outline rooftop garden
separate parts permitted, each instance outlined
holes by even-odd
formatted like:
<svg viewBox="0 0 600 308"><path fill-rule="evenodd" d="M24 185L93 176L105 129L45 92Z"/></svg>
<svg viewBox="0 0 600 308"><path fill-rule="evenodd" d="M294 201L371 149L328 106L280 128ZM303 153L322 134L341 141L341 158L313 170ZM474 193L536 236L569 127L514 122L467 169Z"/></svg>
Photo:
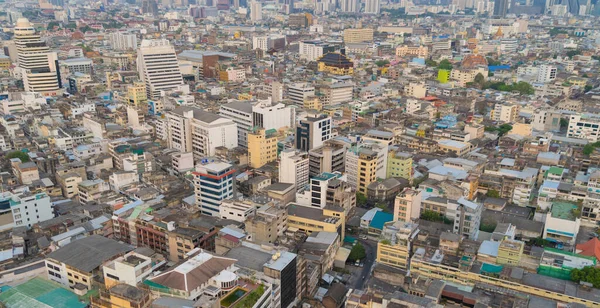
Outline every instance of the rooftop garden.
<svg viewBox="0 0 600 308"><path fill-rule="evenodd" d="M263 284L259 285L259 286L244 297L238 302L232 307L234 308L252 308L263 295L265 292L265 288Z"/></svg>

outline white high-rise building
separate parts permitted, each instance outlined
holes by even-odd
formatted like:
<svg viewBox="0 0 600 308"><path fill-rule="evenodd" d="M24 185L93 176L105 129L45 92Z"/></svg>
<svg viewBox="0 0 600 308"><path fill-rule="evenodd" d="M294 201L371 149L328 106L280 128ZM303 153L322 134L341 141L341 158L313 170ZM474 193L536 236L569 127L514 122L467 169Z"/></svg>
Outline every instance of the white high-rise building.
<svg viewBox="0 0 600 308"><path fill-rule="evenodd" d="M293 103L301 106L304 104L304 100L310 97L315 95L315 87L307 83L296 83L288 85L288 97Z"/></svg>
<svg viewBox="0 0 600 308"><path fill-rule="evenodd" d="M247 148L247 137L249 132L255 127L260 127L266 130L274 129L277 130L284 127L292 127L295 120L295 109L280 103L274 104L269 100L253 102L248 102L234 101L227 104L221 105L219 112L222 116L232 120L237 124L238 134L238 146Z"/></svg>
<svg viewBox="0 0 600 308"><path fill-rule="evenodd" d="M137 49L138 41L136 34L120 32L115 32L110 34L109 35L109 40L111 45L113 49L118 50L133 50Z"/></svg>
<svg viewBox="0 0 600 308"><path fill-rule="evenodd" d="M321 41L301 41L299 44L299 54L301 58L310 61L315 61L325 54L325 53L334 51L334 47Z"/></svg>
<svg viewBox="0 0 600 308"><path fill-rule="evenodd" d="M380 12L380 0L366 0L365 5L365 13L368 14L379 14Z"/></svg>
<svg viewBox="0 0 600 308"><path fill-rule="evenodd" d="M557 68L553 66L547 65L541 65L539 67L537 79L538 82L545 83L551 82L555 80L557 75Z"/></svg>
<svg viewBox="0 0 600 308"><path fill-rule="evenodd" d="M568 126L567 137L574 138L586 139L592 142L598 142L600 135L600 116L593 114L578 114L576 115L571 115Z"/></svg>
<svg viewBox="0 0 600 308"><path fill-rule="evenodd" d="M307 152L302 152L291 149L287 149L280 153L279 172L279 182L284 183L294 183L298 192L304 191L309 182L309 157Z"/></svg>
<svg viewBox="0 0 600 308"><path fill-rule="evenodd" d="M15 72L17 78L21 77L23 80L25 91L34 92L39 92L46 96L53 96L58 94L61 87L60 76L58 69L58 57L56 52L51 52L46 43L42 41L40 36L27 18L18 18L14 32L14 36L18 57L18 66Z"/></svg>
<svg viewBox="0 0 600 308"><path fill-rule="evenodd" d="M172 90L183 84L183 80L174 47L170 45L169 41L164 38L159 40L143 40L139 49L137 59L137 63L140 79L144 81L146 88L148 98L156 100L162 96L161 91Z"/></svg>
<svg viewBox="0 0 600 308"><path fill-rule="evenodd" d="M219 216L220 212L220 207L222 200L233 198L234 193L233 189L234 185L233 178L235 171L230 164L212 159L203 159L200 164L196 166L195 172L193 172L196 204L204 215Z"/></svg>
<svg viewBox="0 0 600 308"><path fill-rule="evenodd" d="M50 197L45 193L13 192L2 192L0 196L0 218L8 218L0 220L4 222L4 224L0 225L0 230L3 231L11 229L15 227L20 227L25 226L29 228L35 224L44 221L54 218L54 214Z"/></svg>
<svg viewBox="0 0 600 308"><path fill-rule="evenodd" d="M256 1L252 1L250 7L250 13L251 21L261 21L262 19L262 3Z"/></svg>
<svg viewBox="0 0 600 308"><path fill-rule="evenodd" d="M351 13L355 13L359 12L360 8L360 2L357 0L341 0L341 11L344 12Z"/></svg>
<svg viewBox="0 0 600 308"><path fill-rule="evenodd" d="M253 37L253 49L260 49L264 51L267 51L269 48L269 43L270 37L268 36L255 36L257 37Z"/></svg>
<svg viewBox="0 0 600 308"><path fill-rule="evenodd" d="M192 107L182 106L166 113L167 123L167 141L170 148L178 149L182 152L192 152L195 159L215 155L216 148L222 146L230 149L238 146L237 137L237 124L230 119Z"/></svg>

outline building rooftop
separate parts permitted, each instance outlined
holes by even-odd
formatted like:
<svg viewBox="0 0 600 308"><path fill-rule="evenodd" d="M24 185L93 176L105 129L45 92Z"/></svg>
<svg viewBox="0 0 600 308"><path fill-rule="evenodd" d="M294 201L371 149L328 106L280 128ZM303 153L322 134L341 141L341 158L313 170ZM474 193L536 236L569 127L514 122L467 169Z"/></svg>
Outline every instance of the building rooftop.
<svg viewBox="0 0 600 308"><path fill-rule="evenodd" d="M552 203L551 214L552 218L562 219L567 220L575 221L577 217L574 214L574 210L578 209L577 205L571 203L565 202L554 202Z"/></svg>
<svg viewBox="0 0 600 308"><path fill-rule="evenodd" d="M75 241L49 254L48 258L58 261L84 272L90 272L102 265L105 262L129 251L134 250L131 246L123 244L111 239L98 235L93 235Z"/></svg>
<svg viewBox="0 0 600 308"><path fill-rule="evenodd" d="M259 250L244 246L239 246L231 249L223 256L237 260L236 265L242 267L262 272L264 265L272 258L272 254Z"/></svg>
<svg viewBox="0 0 600 308"><path fill-rule="evenodd" d="M265 264L265 266L271 269L280 271L284 269L287 265L296 260L296 254L288 252L281 252L274 255L269 262Z"/></svg>

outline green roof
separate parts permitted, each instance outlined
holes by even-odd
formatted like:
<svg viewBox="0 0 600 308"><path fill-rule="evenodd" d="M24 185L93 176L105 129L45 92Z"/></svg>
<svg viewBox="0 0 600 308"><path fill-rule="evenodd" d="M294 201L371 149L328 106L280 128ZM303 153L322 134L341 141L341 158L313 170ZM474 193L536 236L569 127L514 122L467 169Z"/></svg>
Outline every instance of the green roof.
<svg viewBox="0 0 600 308"><path fill-rule="evenodd" d="M553 166L554 167L550 167L546 172L546 176L548 174L558 175L556 176L561 176L563 173L564 169L562 168L557 167Z"/></svg>
<svg viewBox="0 0 600 308"><path fill-rule="evenodd" d="M503 268L503 266L490 264L486 263L483 263L481 268L481 272L488 273L493 273L497 274L501 272Z"/></svg>
<svg viewBox="0 0 600 308"><path fill-rule="evenodd" d="M565 202L554 202L553 204L552 202L551 215L554 218L575 221L576 217L574 216L573 211L574 210L578 209L577 205L571 203Z"/></svg>
<svg viewBox="0 0 600 308"><path fill-rule="evenodd" d="M383 230L383 225L387 222L393 221L394 216L392 214L381 211L377 211L379 212L376 212L370 224L369 223L369 228L375 228L373 229Z"/></svg>
<svg viewBox="0 0 600 308"><path fill-rule="evenodd" d="M554 253L572 256L580 258L587 259L594 262L594 265L596 262L596 257L592 256L587 256L571 252L553 248L547 247L545 247L544 250L547 251Z"/></svg>

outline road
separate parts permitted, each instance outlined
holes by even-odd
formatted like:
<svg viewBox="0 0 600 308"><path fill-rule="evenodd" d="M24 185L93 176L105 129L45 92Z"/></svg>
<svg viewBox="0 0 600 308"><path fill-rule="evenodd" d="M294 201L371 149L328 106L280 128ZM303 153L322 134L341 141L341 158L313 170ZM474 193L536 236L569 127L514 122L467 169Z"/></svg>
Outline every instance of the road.
<svg viewBox="0 0 600 308"><path fill-rule="evenodd" d="M369 279L371 275L371 271L376 258L376 252L377 246L376 242L368 240L364 240L360 239L360 243L362 244L365 249L366 256L364 259L364 265L360 274L360 277L356 280L354 284L354 288L357 289L362 290Z"/></svg>

